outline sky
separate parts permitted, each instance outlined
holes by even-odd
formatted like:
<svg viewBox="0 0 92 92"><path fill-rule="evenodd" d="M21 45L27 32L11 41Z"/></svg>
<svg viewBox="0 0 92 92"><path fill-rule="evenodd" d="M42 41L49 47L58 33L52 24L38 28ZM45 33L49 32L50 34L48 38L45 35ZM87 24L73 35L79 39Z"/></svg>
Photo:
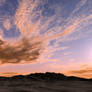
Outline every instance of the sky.
<svg viewBox="0 0 92 92"><path fill-rule="evenodd" d="M3 76L10 76L22 74L27 74L37 72L49 72L64 73L65 75L72 76L70 75L88 78L92 78L92 26L92 0L0 0L0 75Z"/></svg>

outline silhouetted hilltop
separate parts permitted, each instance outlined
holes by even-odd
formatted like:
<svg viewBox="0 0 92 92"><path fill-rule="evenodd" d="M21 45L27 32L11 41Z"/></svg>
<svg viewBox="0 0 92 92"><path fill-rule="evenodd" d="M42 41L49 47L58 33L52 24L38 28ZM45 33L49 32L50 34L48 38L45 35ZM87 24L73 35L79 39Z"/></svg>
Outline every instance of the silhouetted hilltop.
<svg viewBox="0 0 92 92"><path fill-rule="evenodd" d="M58 81L62 80L67 81L92 81L92 79L87 79L73 76L65 76L64 74L51 72L47 72L45 73L34 73L27 75L19 75L11 77L0 77L0 81L3 80L23 80L21 79L26 80L33 80L37 81L41 80L46 81Z"/></svg>

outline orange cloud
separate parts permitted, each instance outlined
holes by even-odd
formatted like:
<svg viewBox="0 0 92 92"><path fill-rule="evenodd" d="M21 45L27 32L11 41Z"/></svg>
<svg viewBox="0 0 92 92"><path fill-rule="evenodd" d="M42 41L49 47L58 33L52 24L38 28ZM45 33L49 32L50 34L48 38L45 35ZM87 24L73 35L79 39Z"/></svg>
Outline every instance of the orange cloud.
<svg viewBox="0 0 92 92"><path fill-rule="evenodd" d="M4 76L9 77L17 75L20 75L20 73L10 72L6 72L4 73L0 73L0 76Z"/></svg>
<svg viewBox="0 0 92 92"><path fill-rule="evenodd" d="M92 68L90 69L85 69L73 70L67 72L66 74L69 75L77 76L82 77L88 78L92 78Z"/></svg>
<svg viewBox="0 0 92 92"><path fill-rule="evenodd" d="M14 53L20 53L21 52L21 54L20 54L21 58L19 56L15 55L15 57L17 57L19 59L20 62L20 58L21 60L26 60L28 56L29 57L29 56L25 55L25 53L27 53L27 51L29 52L27 48L29 48L28 46L30 46L31 45L31 42L34 43L35 45L33 46L35 49L39 48L38 49L41 49L42 48L43 49L44 48L44 50L43 53L45 53L42 55L42 58L46 59L46 55L47 57L51 57L55 51L57 51L57 50L65 50L65 48L63 48L63 46L59 46L59 43L60 41L63 41L63 42L67 40L67 41L71 41L75 39L77 39L80 38L81 36L73 37L71 39L68 38L68 36L70 36L71 34L74 34L75 32L81 32L83 28L84 28L90 24L92 24L92 21L90 21L92 19L92 14L88 14L87 16L84 12L84 11L86 12L89 12L85 10L81 10L81 12L78 13L78 12L81 9L81 7L83 7L86 4L87 0L83 0L79 2L78 4L76 5L76 8L73 11L68 18L64 19L61 16L58 16L59 15L59 11L56 10L60 10L59 7L62 7L58 5L54 6L53 7L51 6L49 8L51 8L52 7L54 9L55 14L49 17L49 16L47 16L46 17L42 15L42 12L43 12L43 8L42 9L37 9L38 7L37 6L39 6L39 4L43 4L44 2L43 1L37 1L37 0L27 0L26 2L25 0L21 0L21 1L19 1L19 6L18 6L18 9L16 11L15 15L14 15L14 22L17 27L21 33L21 37L25 37L25 38L28 38L27 42L29 43L27 44L28 46L25 46L24 43L22 43L23 41L22 40L18 43L18 46L16 45L15 46L11 47L13 49L13 55ZM1 60L3 60L3 62L1 63L8 62L6 60L3 60L5 58L5 54L7 56L6 52L10 54L10 56L12 56L12 58L9 58L11 60L13 59L16 62L16 59L15 58L13 58L13 56L12 56L12 50L10 49L10 51L8 50L10 47L9 45L6 46L4 44L2 44L3 46L0 46L1 49L0 51L2 52L2 54L1 54ZM11 27L9 20L6 21L4 21L4 26L8 31ZM53 46L50 46L49 44L52 40L56 40L56 43L55 42ZM24 57L26 57L26 59L22 59L22 56L24 54L25 56ZM24 47L26 47L26 49L25 50L27 50L27 51L22 50L24 49ZM76 16L74 15L75 13L78 14L79 16L76 15ZM36 20L36 17L39 16L39 18ZM36 43L38 47L35 47L36 46ZM83 33L80 34L85 35ZM37 43L39 43L39 47ZM39 50L36 53L38 53L39 52ZM22 55L22 51L24 51ZM58 47L55 47L55 46L58 46ZM18 51L20 49L20 52ZM34 60L38 58L35 58ZM9 62L12 62L12 61L9 61ZM22 43L22 45L20 43ZM42 46L40 47L40 45ZM5 51L5 53L3 53ZM47 58L47 60L49 59ZM91 10L88 10L91 11ZM65 23L62 23L65 22ZM30 53L33 54L30 52Z"/></svg>
<svg viewBox="0 0 92 92"><path fill-rule="evenodd" d="M2 31L4 30L0 29L0 39L2 39L2 35L3 35Z"/></svg>
<svg viewBox="0 0 92 92"><path fill-rule="evenodd" d="M0 40L0 58L1 64L12 63L14 64L15 62L15 64L20 63L22 62L20 61L24 61L25 64L25 62L28 63L28 61L31 62L36 62L36 61L42 52L41 53L42 47L42 42L40 41L35 40L37 41L33 40L35 39L31 40L31 41L25 38L21 39L18 43L15 43L11 45L6 42L2 40Z"/></svg>
<svg viewBox="0 0 92 92"><path fill-rule="evenodd" d="M11 26L10 20L8 19L6 19L3 23L3 25L6 30L10 30Z"/></svg>
<svg viewBox="0 0 92 92"><path fill-rule="evenodd" d="M73 71L75 70L71 71L70 72L70 73L75 74L83 74L88 73L92 73L92 69L86 69L82 70L77 70Z"/></svg>
<svg viewBox="0 0 92 92"><path fill-rule="evenodd" d="M35 31L35 35L38 30L37 29L37 28L39 24L39 22L35 23L32 22L32 18L36 16L37 15L33 15L36 13L33 13L33 10L36 6L38 2L39 1L35 1L27 0L28 1L22 0L22 2L19 2L19 6L16 12L15 17L15 23L19 29L22 34L23 35L27 35L25 34L29 35L27 34L33 35Z"/></svg>

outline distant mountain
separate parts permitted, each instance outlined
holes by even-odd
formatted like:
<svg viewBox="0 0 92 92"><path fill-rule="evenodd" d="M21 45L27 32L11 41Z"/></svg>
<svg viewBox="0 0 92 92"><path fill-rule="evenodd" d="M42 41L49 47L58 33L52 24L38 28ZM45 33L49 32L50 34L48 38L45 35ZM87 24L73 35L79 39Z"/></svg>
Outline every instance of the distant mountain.
<svg viewBox="0 0 92 92"><path fill-rule="evenodd" d="M65 76L64 74L51 72L47 72L45 73L35 73L27 75L19 75L11 77L0 77L0 81L5 80L23 80L21 79L26 80L31 80L40 81L38 80L47 81L61 81L59 80L66 81L92 81L92 79L87 79L73 76Z"/></svg>

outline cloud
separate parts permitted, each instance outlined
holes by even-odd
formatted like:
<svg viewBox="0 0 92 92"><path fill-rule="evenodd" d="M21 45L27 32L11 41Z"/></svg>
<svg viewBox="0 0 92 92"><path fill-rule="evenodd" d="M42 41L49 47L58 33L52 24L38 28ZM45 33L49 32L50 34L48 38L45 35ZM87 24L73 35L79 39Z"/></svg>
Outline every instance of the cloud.
<svg viewBox="0 0 92 92"><path fill-rule="evenodd" d="M75 13L79 11L87 2L89 0L80 0L73 11L72 12L70 16L72 17Z"/></svg>
<svg viewBox="0 0 92 92"><path fill-rule="evenodd" d="M26 35L26 32L28 35L28 33L32 35L35 33L33 32L37 33L34 31L38 31L37 28L39 24L39 22L33 23L32 21L32 17L33 19L36 15L36 11L34 14L33 11L35 9L38 2L37 0L32 2L32 0L26 0L28 1L22 0L23 1L19 2L19 6L16 12L15 17L15 23L19 29L22 34L22 35Z"/></svg>
<svg viewBox="0 0 92 92"><path fill-rule="evenodd" d="M63 7L63 4L62 6L58 3L56 4L48 5L48 10L45 9L47 8L43 7L48 4L48 0L44 1L44 0L37 1L39 0L19 0L19 5L14 16L11 18L14 18L13 21L16 26L16 27L20 32L22 37L29 38L26 40L27 39L23 40L23 39L16 43L15 46L13 44L12 46L8 44L9 45L5 44L8 42L0 40L4 43L0 45L0 57L1 63L19 63L23 61L25 62L28 61L34 61L34 62L39 58L44 60L47 59L53 55L55 51L62 50L66 50L68 46L64 47L59 44L60 40L62 42L76 40L76 39L80 39L82 36L85 37L83 31L86 27L92 24L92 17L91 10L87 11L88 7L92 5L86 6L86 3L90 1L85 0L81 0L75 7L75 8L67 18L63 18L64 14L61 12L65 11ZM4 20L4 26L8 31L11 27L10 21L3 18ZM71 36L77 32L80 33L81 31L81 35ZM52 40L54 44L52 46L51 42ZM43 54L40 53L41 49L43 53ZM85 6L85 7L85 8L81 8ZM51 11L52 13L48 12ZM45 13L46 15L43 14ZM30 48L33 47L35 48ZM86 31L88 31L87 29ZM44 47L44 51L43 49ZM86 35L86 32L85 33ZM16 45L17 44L19 45ZM40 56L42 57L39 57Z"/></svg>
<svg viewBox="0 0 92 92"><path fill-rule="evenodd" d="M12 72L6 72L4 73L0 73L0 76L4 76L9 77L17 75L20 75L20 73Z"/></svg>
<svg viewBox="0 0 92 92"><path fill-rule="evenodd" d="M92 68L86 69L87 68L83 69L73 70L67 72L66 74L71 75L75 75L76 76L88 78L92 78Z"/></svg>
<svg viewBox="0 0 92 92"><path fill-rule="evenodd" d="M6 19L3 23L3 25L6 30L10 30L11 26L10 20L8 19Z"/></svg>
<svg viewBox="0 0 92 92"><path fill-rule="evenodd" d="M92 65L91 61L89 65L89 63L85 63L85 64L80 62L80 63L73 64L71 68L64 72L66 75L73 76L77 76L87 78L92 78ZM74 67L78 66L77 67L77 68ZM72 67L73 67L73 68L72 69Z"/></svg>
<svg viewBox="0 0 92 92"><path fill-rule="evenodd" d="M76 4L75 8L71 13L66 19L64 19L60 16L57 15L60 15L58 11L56 10L60 10L59 5L52 5L53 11L54 9L54 14L53 14L50 16L44 16L43 13L45 9L44 8L44 4L47 3L43 1L37 2L39 1L35 1L27 0L27 2L24 0L21 1L23 2L19 2L19 6L16 12L15 17L15 23L20 30L23 36L24 35L32 37L39 36L41 41L45 41L46 45L44 48L45 48L44 53L42 57L51 57L54 53L54 51L61 50L59 49L63 47L61 46L59 46L58 40L63 41L61 42L76 40L76 39L80 39L81 37L85 37L83 32L84 28L91 24L92 24L92 21L90 21L92 18L92 14L88 12L92 11L91 10L87 11L86 9L81 9L90 1L85 0L81 0L78 4ZM56 43L53 45L58 45L58 48L55 48L55 46L50 46L49 43L53 40L57 40L53 42ZM80 33L81 31L81 35L72 37L71 35L76 33L76 32ZM51 9L51 6L48 6L49 9ZM61 9L61 13L62 12L65 10ZM38 8L41 6L42 6L42 8ZM86 7L84 8L88 8L90 7ZM86 35L86 32L85 33Z"/></svg>
<svg viewBox="0 0 92 92"><path fill-rule="evenodd" d="M2 39L2 34L3 36L2 30L1 28L0 31L0 39Z"/></svg>
<svg viewBox="0 0 92 92"><path fill-rule="evenodd" d="M42 42L38 41L37 42L37 38L32 39L31 41L25 38L22 38L18 43L14 43L11 45L8 43L2 40L0 40L0 58L1 64L11 63L15 64L20 63L23 61L24 61L24 63L32 62L30 63L35 62L36 62L36 61L39 57L41 53L42 47Z"/></svg>
<svg viewBox="0 0 92 92"><path fill-rule="evenodd" d="M88 73L92 73L92 69L85 69L81 70L77 70L73 71L75 70L71 71L70 72L70 73L75 74L83 74Z"/></svg>
<svg viewBox="0 0 92 92"><path fill-rule="evenodd" d="M2 6L5 2L7 0L0 0L0 6Z"/></svg>
<svg viewBox="0 0 92 92"><path fill-rule="evenodd" d="M64 54L65 56L70 55L73 53L71 52L65 52Z"/></svg>

